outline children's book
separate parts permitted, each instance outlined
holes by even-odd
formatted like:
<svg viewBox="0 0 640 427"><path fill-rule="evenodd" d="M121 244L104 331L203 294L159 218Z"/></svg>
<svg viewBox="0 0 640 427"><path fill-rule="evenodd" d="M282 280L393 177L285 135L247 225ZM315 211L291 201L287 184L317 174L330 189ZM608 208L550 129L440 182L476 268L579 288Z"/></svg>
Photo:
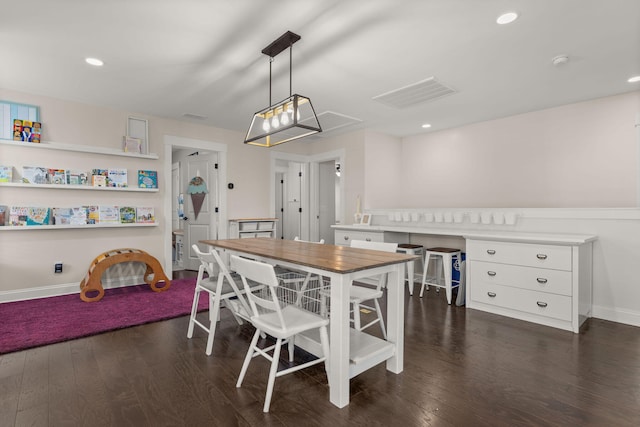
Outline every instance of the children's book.
<svg viewBox="0 0 640 427"><path fill-rule="evenodd" d="M11 166L0 166L0 182L12 182L13 176L13 167Z"/></svg>
<svg viewBox="0 0 640 427"><path fill-rule="evenodd" d="M53 169L49 168L48 171L49 183L59 185L63 185L67 183L66 171L63 169Z"/></svg>
<svg viewBox="0 0 640 427"><path fill-rule="evenodd" d="M42 126L40 122L33 122L32 133L32 137L31 142L36 143L40 143L41 141L41 128Z"/></svg>
<svg viewBox="0 0 640 427"><path fill-rule="evenodd" d="M138 188L158 188L157 171L149 170L138 170Z"/></svg>
<svg viewBox="0 0 640 427"><path fill-rule="evenodd" d="M88 182L88 172L83 170L66 170L67 180L67 184L74 185L86 185Z"/></svg>
<svg viewBox="0 0 640 427"><path fill-rule="evenodd" d="M86 225L87 223L87 213L85 208L83 207L74 207L70 208L71 213L70 222L71 225Z"/></svg>
<svg viewBox="0 0 640 427"><path fill-rule="evenodd" d="M9 210L8 206L2 205L0 205L0 226L6 226L7 224L8 219L9 215Z"/></svg>
<svg viewBox="0 0 640 427"><path fill-rule="evenodd" d="M23 140L22 139L22 120L18 119L16 119L12 122L14 123L13 132L13 139L19 141Z"/></svg>
<svg viewBox="0 0 640 427"><path fill-rule="evenodd" d="M137 207L136 210L136 223L155 223L154 207Z"/></svg>
<svg viewBox="0 0 640 427"><path fill-rule="evenodd" d="M86 223L89 224L98 224L99 222L100 217L99 212L99 207L97 206L84 206L84 208L86 212Z"/></svg>
<svg viewBox="0 0 640 427"><path fill-rule="evenodd" d="M50 221L50 209L47 207L29 207L28 210L26 226L41 225L49 225Z"/></svg>
<svg viewBox="0 0 640 427"><path fill-rule="evenodd" d="M140 138L136 138L127 136L123 136L123 152L141 153L142 141Z"/></svg>
<svg viewBox="0 0 640 427"><path fill-rule="evenodd" d="M22 170L23 172L22 176L22 180L24 183L37 184L48 184L48 168L39 167L23 166Z"/></svg>
<svg viewBox="0 0 640 427"><path fill-rule="evenodd" d="M102 225L102 223L120 223L120 211L118 206L108 205L99 205L99 221Z"/></svg>
<svg viewBox="0 0 640 427"><path fill-rule="evenodd" d="M136 221L136 208L132 207L121 207L120 210L120 222L123 223L135 223Z"/></svg>
<svg viewBox="0 0 640 427"><path fill-rule="evenodd" d="M109 187L118 187L123 188L128 186L127 169L108 169L108 177L107 182Z"/></svg>
<svg viewBox="0 0 640 427"><path fill-rule="evenodd" d="M92 186L97 187L107 187L107 177L106 177L102 175L92 175Z"/></svg>
<svg viewBox="0 0 640 427"><path fill-rule="evenodd" d="M26 226L27 223L28 209L27 207L22 207L12 206L10 209L9 222L11 226Z"/></svg>
<svg viewBox="0 0 640 427"><path fill-rule="evenodd" d="M69 225L71 222L71 208L60 208L54 207L52 209L53 225Z"/></svg>

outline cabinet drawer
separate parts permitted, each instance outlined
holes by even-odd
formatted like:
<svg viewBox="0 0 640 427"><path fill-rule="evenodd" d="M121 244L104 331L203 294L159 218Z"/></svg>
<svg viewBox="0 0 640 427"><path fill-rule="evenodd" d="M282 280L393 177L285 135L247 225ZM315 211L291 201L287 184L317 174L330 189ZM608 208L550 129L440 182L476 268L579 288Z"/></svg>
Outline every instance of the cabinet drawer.
<svg viewBox="0 0 640 427"><path fill-rule="evenodd" d="M335 230L335 245L350 246L352 240L360 240L376 242L384 242L384 233L382 232L358 231L344 230Z"/></svg>
<svg viewBox="0 0 640 427"><path fill-rule="evenodd" d="M528 313L567 321L571 321L572 315L572 301L571 297L523 289L483 282L475 281L470 289L470 298L474 301Z"/></svg>
<svg viewBox="0 0 640 427"><path fill-rule="evenodd" d="M503 285L538 291L570 296L572 295L572 273L569 271L537 268L479 261L469 261L469 265L470 279L471 283L480 282L485 282L494 284Z"/></svg>
<svg viewBox="0 0 640 427"><path fill-rule="evenodd" d="M518 265L570 271L572 267L572 254L571 247L567 246L542 245L538 244L468 240L466 245L467 253L467 259L472 260L494 262L498 263Z"/></svg>

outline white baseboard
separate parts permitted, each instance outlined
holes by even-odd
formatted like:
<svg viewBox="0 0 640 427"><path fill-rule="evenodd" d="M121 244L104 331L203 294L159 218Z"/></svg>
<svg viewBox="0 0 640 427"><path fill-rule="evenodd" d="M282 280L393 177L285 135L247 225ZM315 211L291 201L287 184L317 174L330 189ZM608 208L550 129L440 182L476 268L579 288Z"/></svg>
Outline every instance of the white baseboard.
<svg viewBox="0 0 640 427"><path fill-rule="evenodd" d="M612 308L593 305L592 310L592 316L599 319L636 326L640 327L640 312Z"/></svg>
<svg viewBox="0 0 640 427"><path fill-rule="evenodd" d="M50 285L25 289L4 291L0 291L0 303L35 299L80 293L79 282ZM144 278L139 276L131 276L114 280L107 280L103 281L103 288L108 289L128 286L132 286L144 283Z"/></svg>

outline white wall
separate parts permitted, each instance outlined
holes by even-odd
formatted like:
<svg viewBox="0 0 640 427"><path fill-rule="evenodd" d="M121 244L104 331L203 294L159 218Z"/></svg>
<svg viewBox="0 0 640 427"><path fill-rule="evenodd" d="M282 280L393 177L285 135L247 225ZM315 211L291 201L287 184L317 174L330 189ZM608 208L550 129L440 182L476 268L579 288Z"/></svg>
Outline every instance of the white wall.
<svg viewBox="0 0 640 427"><path fill-rule="evenodd" d="M623 207L637 206L638 142L635 126L640 109L640 90L631 93L563 106L447 130L414 136L403 140L402 167L395 172L403 177L402 202L395 207ZM374 196L372 207L392 207Z"/></svg>

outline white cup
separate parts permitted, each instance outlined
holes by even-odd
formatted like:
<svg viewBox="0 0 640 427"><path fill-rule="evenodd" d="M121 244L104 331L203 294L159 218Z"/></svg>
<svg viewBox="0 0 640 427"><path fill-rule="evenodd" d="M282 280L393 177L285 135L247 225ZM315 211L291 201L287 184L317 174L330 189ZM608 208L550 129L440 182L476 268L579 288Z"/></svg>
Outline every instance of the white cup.
<svg viewBox="0 0 640 427"><path fill-rule="evenodd" d="M411 221L413 222L417 222L419 219L419 213L415 212L412 212L411 215Z"/></svg>
<svg viewBox="0 0 640 427"><path fill-rule="evenodd" d="M453 215L453 219L455 223L462 223L464 220L464 212L454 212Z"/></svg>
<svg viewBox="0 0 640 427"><path fill-rule="evenodd" d="M453 213L451 212L445 212L444 215L444 222L447 223L452 223L453 221Z"/></svg>
<svg viewBox="0 0 640 427"><path fill-rule="evenodd" d="M442 223L444 219L444 216L442 212L437 212L434 214L435 222Z"/></svg>
<svg viewBox="0 0 640 427"><path fill-rule="evenodd" d="M517 220L517 213L513 212L506 212L504 216L505 216L505 223L508 225L515 225L515 224Z"/></svg>
<svg viewBox="0 0 640 427"><path fill-rule="evenodd" d="M408 222L410 219L410 213L408 212L403 212L402 215L402 219L404 222Z"/></svg>
<svg viewBox="0 0 640 427"><path fill-rule="evenodd" d="M433 222L434 220L434 214L430 212L424 214L425 222Z"/></svg>
<svg viewBox="0 0 640 427"><path fill-rule="evenodd" d="M469 215L470 222L474 224L478 224L480 221L480 214L477 212L470 212Z"/></svg>
<svg viewBox="0 0 640 427"><path fill-rule="evenodd" d="M493 221L495 224L500 225L504 224L505 220L505 216L503 212L494 212L493 215Z"/></svg>
<svg viewBox="0 0 640 427"><path fill-rule="evenodd" d="M395 221L399 222L402 221L402 213L398 212L395 212Z"/></svg>
<svg viewBox="0 0 640 427"><path fill-rule="evenodd" d="M492 213L490 212L482 212L480 215L481 220L482 224L491 224L492 218Z"/></svg>
<svg viewBox="0 0 640 427"><path fill-rule="evenodd" d="M393 222L395 219L395 217L393 213L389 213L388 216L388 220Z"/></svg>

